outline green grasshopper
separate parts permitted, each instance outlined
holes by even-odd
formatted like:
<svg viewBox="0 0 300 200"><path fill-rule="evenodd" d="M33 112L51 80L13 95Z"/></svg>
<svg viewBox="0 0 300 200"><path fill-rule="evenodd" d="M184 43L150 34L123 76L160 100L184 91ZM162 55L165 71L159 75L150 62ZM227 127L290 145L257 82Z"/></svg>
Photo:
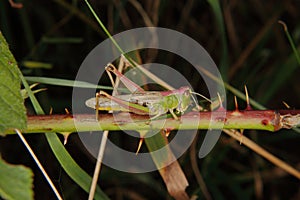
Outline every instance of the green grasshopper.
<svg viewBox="0 0 300 200"><path fill-rule="evenodd" d="M197 104L195 99L192 94L197 94L211 103L213 102L202 95L191 91L189 87L185 86L178 89L166 91L145 91L139 86L135 83L119 72L112 64L108 64L105 69L110 78L113 85L115 85L111 73L115 74L119 79L129 90L132 94L118 95L114 95L112 96L103 91L96 93L96 97L88 99L85 103L87 106L92 108L96 110L96 119L98 120L99 111L117 111L130 112L141 115L150 115L151 120L155 119L169 112L170 112L174 119L178 120L177 114L183 114L193 102L195 103L197 110L203 109ZM138 146L136 153L138 153L141 146L143 142L143 137L141 137ZM125 61L121 59L123 63Z"/></svg>
<svg viewBox="0 0 300 200"><path fill-rule="evenodd" d="M193 92L189 87L185 86L178 89L166 91L145 91L140 87L122 74L110 63L105 69L111 78L111 73L115 74L125 86L129 89L132 94L120 95L112 96L103 91L96 93L96 97L88 99L85 103L89 107L96 109L96 115L98 120L98 110L115 111L120 111L131 112L136 114L145 115L150 115L152 120L157 118L167 113L168 112L172 115L174 119L178 120L177 114L183 114L194 101L198 109L201 107L197 104L195 99L192 94L196 94L211 102L211 101L204 96L200 94Z"/></svg>

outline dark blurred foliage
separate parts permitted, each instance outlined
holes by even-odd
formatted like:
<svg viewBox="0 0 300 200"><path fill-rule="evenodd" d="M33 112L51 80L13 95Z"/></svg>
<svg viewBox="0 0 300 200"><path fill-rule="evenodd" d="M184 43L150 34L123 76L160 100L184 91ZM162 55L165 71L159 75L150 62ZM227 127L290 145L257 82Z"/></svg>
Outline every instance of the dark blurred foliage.
<svg viewBox="0 0 300 200"><path fill-rule="evenodd" d="M287 102L292 108L300 108L299 67L283 29L278 20L285 21L297 47L300 43L299 9L300 1L261 1L257 0L245 1L230 0L220 1L222 13L216 13L207 1L175 1L165 0L143 1L109 0L94 1L90 2L112 35L134 28L152 25L177 30L191 37L202 45L212 57L222 73L223 79L241 91L246 84L251 97L268 108L277 109L285 108L281 101ZM46 1L28 0L23 2L23 9L12 8L7 1L0 1L0 27L24 75L61 78L74 80L81 63L90 51L102 41L108 38L97 24L84 1L64 1L60 0ZM206 158L197 161L204 180L213 199L300 199L299 180L279 170L273 165L242 145L223 135L214 149ZM167 198L165 186L157 172L138 175L119 172L104 166L99 183L105 193L113 199L140 199ZM55 158L42 134L34 134L26 137L65 199L84 199L88 196L64 172ZM245 134L278 157L299 168L299 133L283 130L276 133L257 131L245 131ZM34 170L34 190L36 199L55 199L53 193L22 144L16 136L8 136L0 139L1 156L10 163L23 164ZM39 85L49 89L37 95L41 104L47 113L52 106L54 113L64 113L64 108L71 108L72 100L72 88L47 85ZM72 134L66 146L69 152L82 168L92 175L95 162L80 143L77 134ZM164 63L175 68L191 80L196 91L200 92L205 88L199 77L195 76L192 70L181 70L180 61L176 56L159 56L152 58L150 54L141 54L143 60L152 59L158 63ZM186 191L191 195L197 195L202 199L204 198L191 167L189 151L180 158L181 165L187 176L190 185ZM52 69L30 68L22 65L22 61L36 61L52 64ZM216 19L217 14L223 15L225 31L221 29ZM228 108L233 109L233 95L228 91ZM125 144L134 150L137 141ZM27 99L28 113L34 113ZM195 147L197 152L201 144L200 138ZM147 15L151 21L146 21L141 15ZM162 189L158 191L152 184L159 185ZM246 104L239 100L241 109ZM225 37L225 47L221 37ZM146 181L140 180L146 177Z"/></svg>

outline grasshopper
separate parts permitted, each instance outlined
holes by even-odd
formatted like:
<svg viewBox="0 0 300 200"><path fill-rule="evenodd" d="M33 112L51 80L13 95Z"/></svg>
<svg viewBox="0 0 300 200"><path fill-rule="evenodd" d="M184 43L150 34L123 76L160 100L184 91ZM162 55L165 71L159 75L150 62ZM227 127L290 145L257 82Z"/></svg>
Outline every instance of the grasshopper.
<svg viewBox="0 0 300 200"><path fill-rule="evenodd" d="M212 101L200 94L193 92L188 86L184 86L174 90L164 91L145 91L140 87L122 74L111 64L108 64L105 69L111 78L111 73L115 74L120 80L132 93L132 94L112 96L103 91L96 93L96 97L88 99L86 102L86 106L90 107L96 110L96 118L98 119L98 110L115 111L124 111L142 115L150 115L151 120L155 119L169 112L174 119L178 120L177 114L183 114L194 101L198 109L200 108L192 94L196 94L199 95L210 102Z"/></svg>
<svg viewBox="0 0 300 200"><path fill-rule="evenodd" d="M193 92L190 87L184 86L178 89L166 91L145 91L139 86L121 73L111 64L108 64L105 69L113 85L115 85L114 81L112 77L112 73L116 75L119 79L129 90L132 94L118 95L110 95L103 91L96 93L96 97L89 99L85 102L86 106L90 107L96 110L96 119L98 120L99 111L116 111L131 112L136 114L145 115L150 115L151 120L155 119L169 112L175 120L178 120L177 114L183 114L194 101L195 104L198 111L202 109L197 103L195 99L192 94L195 94L200 96L211 103L211 100L200 94ZM143 136L140 140L136 153L138 153L141 146L143 142ZM121 59L123 63L125 61Z"/></svg>

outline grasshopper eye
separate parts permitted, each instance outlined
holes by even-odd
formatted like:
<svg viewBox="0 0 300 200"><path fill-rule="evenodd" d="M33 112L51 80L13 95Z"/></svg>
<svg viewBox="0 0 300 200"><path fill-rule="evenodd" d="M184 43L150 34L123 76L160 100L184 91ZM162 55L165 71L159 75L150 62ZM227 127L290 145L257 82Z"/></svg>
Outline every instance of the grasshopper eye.
<svg viewBox="0 0 300 200"><path fill-rule="evenodd" d="M182 94L187 97L190 96L190 92L191 91L187 90Z"/></svg>

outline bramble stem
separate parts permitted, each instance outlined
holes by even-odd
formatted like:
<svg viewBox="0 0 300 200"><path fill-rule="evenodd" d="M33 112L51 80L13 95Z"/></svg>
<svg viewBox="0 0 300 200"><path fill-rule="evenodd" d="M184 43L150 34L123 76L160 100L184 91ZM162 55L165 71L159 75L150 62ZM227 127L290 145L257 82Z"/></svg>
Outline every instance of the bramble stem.
<svg viewBox="0 0 300 200"><path fill-rule="evenodd" d="M178 121L171 118L150 121L149 116L138 115L126 113L110 114L99 114L99 121L97 121L94 114L85 114L71 115L67 114L63 115L44 115L28 116L28 122L27 129L21 131L24 133L55 132L80 132L106 130L138 130L161 129L166 129L170 130L179 129L183 130L196 129L251 129L272 131L276 131L282 128L292 128L300 125L300 110L282 110L278 111L270 110L252 110L248 111L227 111L225 116L224 111L204 112L191 112L181 116ZM14 130L7 130L5 134L13 134Z"/></svg>

